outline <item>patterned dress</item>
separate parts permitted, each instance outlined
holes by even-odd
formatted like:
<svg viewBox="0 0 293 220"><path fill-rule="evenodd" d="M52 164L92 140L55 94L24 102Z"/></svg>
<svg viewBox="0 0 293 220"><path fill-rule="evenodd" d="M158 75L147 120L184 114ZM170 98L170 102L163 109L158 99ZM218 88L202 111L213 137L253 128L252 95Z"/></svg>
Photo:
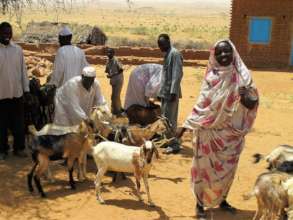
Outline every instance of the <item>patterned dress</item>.
<svg viewBox="0 0 293 220"><path fill-rule="evenodd" d="M193 142L194 154L191 171L192 190L199 204L208 207L213 207L221 203L227 195L232 184L237 167L240 155L243 149L245 136L251 128L255 119L257 110L257 105L254 109L249 110L240 103L239 87L244 86L248 88L251 96L258 97L257 91L252 81L251 76L249 71L241 59L233 43L229 41L233 49L233 53L234 59L232 64L227 67L220 66L217 62L214 55L215 47L211 50L209 62L198 100L191 113L184 123L184 127L188 128L193 130Z"/></svg>

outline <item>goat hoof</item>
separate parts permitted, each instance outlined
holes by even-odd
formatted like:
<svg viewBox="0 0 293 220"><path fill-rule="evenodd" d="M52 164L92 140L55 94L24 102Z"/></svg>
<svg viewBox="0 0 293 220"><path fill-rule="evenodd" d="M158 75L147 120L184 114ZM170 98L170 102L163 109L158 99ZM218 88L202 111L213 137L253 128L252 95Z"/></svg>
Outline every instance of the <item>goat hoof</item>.
<svg viewBox="0 0 293 220"><path fill-rule="evenodd" d="M47 195L45 193L41 193L41 198L47 198Z"/></svg>
<svg viewBox="0 0 293 220"><path fill-rule="evenodd" d="M76 186L75 185L71 185L71 190L75 190L76 188Z"/></svg>
<svg viewBox="0 0 293 220"><path fill-rule="evenodd" d="M103 205L104 203L105 205L105 201L102 199L98 199L98 198L96 199L100 202L99 203Z"/></svg>
<svg viewBox="0 0 293 220"><path fill-rule="evenodd" d="M32 193L34 192L34 189L33 188L29 188L29 192Z"/></svg>
<svg viewBox="0 0 293 220"><path fill-rule="evenodd" d="M149 206L152 207L156 207L154 203L153 202L149 202Z"/></svg>

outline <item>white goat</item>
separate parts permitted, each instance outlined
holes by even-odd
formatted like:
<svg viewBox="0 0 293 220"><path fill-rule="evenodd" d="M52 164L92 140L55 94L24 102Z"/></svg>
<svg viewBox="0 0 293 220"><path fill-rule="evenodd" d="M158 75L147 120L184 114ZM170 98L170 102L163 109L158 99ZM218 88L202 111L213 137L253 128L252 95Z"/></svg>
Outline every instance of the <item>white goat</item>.
<svg viewBox="0 0 293 220"><path fill-rule="evenodd" d="M140 179L143 178L143 179L147 193L149 205L153 206L154 205L151 199L149 190L148 179L148 175L152 166L152 160L154 152L157 158L159 157L158 152L154 144L150 141L146 141L141 147L133 146L129 146L114 142L107 141L97 144L93 149L93 156L98 169L95 182L97 199L98 199L100 203L105 203L101 196L100 188L102 179L106 171L125 172L130 172L134 174L136 180L137 192L138 199L142 201L140 190Z"/></svg>
<svg viewBox="0 0 293 220"><path fill-rule="evenodd" d="M264 157L263 155L259 154L254 155L255 159L256 159L256 163L260 161L261 159L265 159L269 165L268 168L270 170L277 170L285 172L289 172L293 171L293 147L289 145L280 145L274 149L271 153Z"/></svg>

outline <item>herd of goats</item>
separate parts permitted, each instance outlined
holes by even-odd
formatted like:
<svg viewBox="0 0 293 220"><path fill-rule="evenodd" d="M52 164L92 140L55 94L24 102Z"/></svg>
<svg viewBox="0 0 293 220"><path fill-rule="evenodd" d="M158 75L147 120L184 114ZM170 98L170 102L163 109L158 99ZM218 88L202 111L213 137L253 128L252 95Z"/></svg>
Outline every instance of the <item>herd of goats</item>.
<svg viewBox="0 0 293 220"><path fill-rule="evenodd" d="M148 175L151 169L154 158L159 158L158 148L168 143L172 138L168 139L170 136L171 127L167 119L160 117L160 109L157 105L150 108L143 108L139 106L133 106L127 110L127 117L117 118L113 116L101 106L94 109L89 119L82 121L80 125L75 128L74 132L65 132L64 135L44 135L36 130L46 126L51 126L52 116L54 109L53 99L55 91L52 91L45 86L41 86L37 78L30 79L30 87L32 95L32 99L30 103L26 103L26 122L28 129L29 143L32 153L34 164L28 175L28 187L30 192L33 192L33 180L41 196L46 197L40 179L45 175L49 180L53 180L49 166L50 161L64 159L69 173L69 183L72 189L76 189L73 174L74 163L77 163L78 178L81 182L86 179L86 170L88 153L92 156L97 166L98 170L95 181L96 193L97 198L100 203L104 203L100 190L102 178L107 171L114 171L113 181L115 181L117 173L133 173L136 181L136 187L138 199L142 200L140 192L140 180L143 179L148 198L149 205L154 206L150 196L148 181ZM252 191L244 196L244 200L255 196L257 199L258 208L253 219L272 220L287 218L293 220L293 179L290 173L293 169L293 147L286 145L281 145L271 152L268 156L264 157L259 154L255 155L256 162L265 158L269 165L269 171L260 175L257 179L254 187Z"/></svg>
<svg viewBox="0 0 293 220"><path fill-rule="evenodd" d="M117 173L133 173L136 179L137 193L139 200L142 200L140 193L140 180L143 179L148 197L148 201L151 206L154 205L150 196L148 182L148 175L152 166L153 161L153 157L159 158L158 148L163 146L173 139L169 138L171 130L171 126L168 120L160 116L160 107L155 105L149 108L134 105L127 110L127 117L116 117L107 111L103 106L94 108L89 119L82 121L80 125L73 128L64 127L64 134L60 135L50 135L43 133L56 125L50 124L54 107L54 92L50 87L42 86L37 78L30 79L30 90L32 97L26 105L26 120L28 136L28 145L31 149L34 164L28 176L28 187L30 192L33 192L33 180L38 191L42 197L47 197L39 180L45 175L49 180L53 180L49 167L50 161L59 160L65 160L69 175L69 185L75 190L75 184L73 176L73 169L76 162L78 173L78 179L83 182L86 178L86 170L88 153L92 156L98 168L95 182L97 198L101 203L104 203L100 192L101 182L102 178L107 171L114 171L113 181L115 181Z"/></svg>

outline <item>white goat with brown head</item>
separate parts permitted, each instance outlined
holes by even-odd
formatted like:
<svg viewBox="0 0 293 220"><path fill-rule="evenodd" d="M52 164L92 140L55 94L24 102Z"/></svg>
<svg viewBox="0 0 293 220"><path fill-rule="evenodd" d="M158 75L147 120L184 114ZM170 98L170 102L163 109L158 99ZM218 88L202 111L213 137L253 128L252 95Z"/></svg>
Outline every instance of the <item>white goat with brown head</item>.
<svg viewBox="0 0 293 220"><path fill-rule="evenodd" d="M96 195L100 203L105 203L101 196L100 188L102 179L106 171L123 172L129 172L134 174L136 180L137 192L139 200L142 200L140 192L140 181L142 177L143 179L148 197L148 201L150 205L154 205L151 199L149 190L148 179L148 175L151 169L154 155L158 158L159 156L158 152L154 144L150 141L146 141L141 147L133 146L129 146L114 142L107 141L97 144L93 149L93 156L98 169L95 182L96 188Z"/></svg>

